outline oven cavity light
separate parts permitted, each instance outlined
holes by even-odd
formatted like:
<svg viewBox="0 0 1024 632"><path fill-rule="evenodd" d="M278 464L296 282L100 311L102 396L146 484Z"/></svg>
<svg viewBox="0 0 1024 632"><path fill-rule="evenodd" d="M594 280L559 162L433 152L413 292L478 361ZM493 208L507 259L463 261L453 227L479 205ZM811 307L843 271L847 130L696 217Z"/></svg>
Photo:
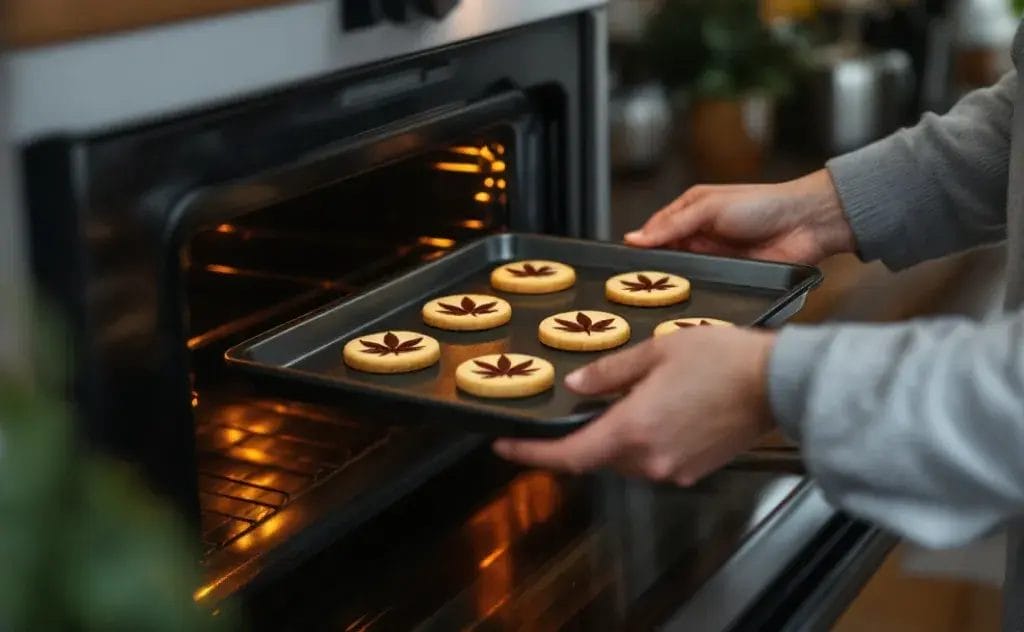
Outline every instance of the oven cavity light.
<svg viewBox="0 0 1024 632"><path fill-rule="evenodd" d="M485 569L490 566L502 555L508 550L510 544L506 543L496 548L478 563L478 568Z"/></svg>
<svg viewBox="0 0 1024 632"><path fill-rule="evenodd" d="M489 188L493 188L495 185L495 179L491 177L487 177L486 179L485 177L484 183L485 187Z"/></svg>
<svg viewBox="0 0 1024 632"><path fill-rule="evenodd" d="M481 150L475 147L469 146L457 146L449 148L451 152L464 155L477 156L481 155Z"/></svg>
<svg viewBox="0 0 1024 632"><path fill-rule="evenodd" d="M423 236L418 238L418 243L422 245L431 246L441 248L452 248L455 244L455 240L448 238L425 236Z"/></svg>
<svg viewBox="0 0 1024 632"><path fill-rule="evenodd" d="M479 155L481 156L490 162L493 162L495 159L493 152L486 146L480 148Z"/></svg>
<svg viewBox="0 0 1024 632"><path fill-rule="evenodd" d="M505 162L500 160L496 160L490 164L490 168L492 172L499 173L506 171L506 166Z"/></svg>
<svg viewBox="0 0 1024 632"><path fill-rule="evenodd" d="M492 198L490 193L484 191L480 191L474 195L474 200L481 203L487 203L491 202Z"/></svg>
<svg viewBox="0 0 1024 632"><path fill-rule="evenodd" d="M451 162L438 162L433 165L435 170L447 172L464 173L480 173L482 170L478 164L471 163Z"/></svg>
<svg viewBox="0 0 1024 632"><path fill-rule="evenodd" d="M505 153L505 147L501 144L495 144L495 150L498 155L504 155Z"/></svg>
<svg viewBox="0 0 1024 632"><path fill-rule="evenodd" d="M225 223L220 225L216 227L216 232L223 233L232 233L237 232L238 229L234 226L230 224Z"/></svg>
<svg viewBox="0 0 1024 632"><path fill-rule="evenodd" d="M461 227L474 230L480 230L484 228L484 221L477 219L468 219L470 220L465 220L459 223Z"/></svg>
<svg viewBox="0 0 1024 632"><path fill-rule="evenodd" d="M502 190L506 189L507 183L505 179L502 178L497 180L497 187Z"/></svg>

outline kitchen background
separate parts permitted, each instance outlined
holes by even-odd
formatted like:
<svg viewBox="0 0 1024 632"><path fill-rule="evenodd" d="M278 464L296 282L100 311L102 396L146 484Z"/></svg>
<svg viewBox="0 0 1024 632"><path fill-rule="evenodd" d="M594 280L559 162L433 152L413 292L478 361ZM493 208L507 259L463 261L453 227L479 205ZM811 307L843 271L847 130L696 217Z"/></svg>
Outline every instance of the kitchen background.
<svg viewBox="0 0 1024 632"><path fill-rule="evenodd" d="M1008 0L833 0L735 0L727 3L698 0L612 0L609 9L612 79L611 105L612 205L616 235L632 229L692 184L702 182L777 181L794 178L820 167L827 157L860 147L918 119L923 111L945 112L963 93L991 83L1012 66L1008 51L1019 19L1019 8ZM964 550L935 553L900 544L834 629L841 630L998 630L1004 542L997 537ZM879 264L864 265L851 256L834 257L823 264L826 280L797 319L800 323L833 320L889 321L936 313L983 314L998 305L1002 260L998 248L965 253L894 275Z"/></svg>

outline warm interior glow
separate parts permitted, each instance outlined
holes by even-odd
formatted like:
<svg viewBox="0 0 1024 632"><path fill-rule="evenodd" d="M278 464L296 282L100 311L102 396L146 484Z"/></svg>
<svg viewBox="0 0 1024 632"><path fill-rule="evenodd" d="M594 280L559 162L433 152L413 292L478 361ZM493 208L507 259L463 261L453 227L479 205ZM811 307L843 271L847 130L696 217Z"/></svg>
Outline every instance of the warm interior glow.
<svg viewBox="0 0 1024 632"><path fill-rule="evenodd" d="M204 269L209 272L220 274L237 275L241 273L240 269L229 266L217 264L209 264L211 265L206 265Z"/></svg>
<svg viewBox="0 0 1024 632"><path fill-rule="evenodd" d="M491 202L492 198L490 194L486 192L482 191L474 194L474 200L481 203L487 203Z"/></svg>
<svg viewBox="0 0 1024 632"><path fill-rule="evenodd" d="M498 155L504 155L505 151L505 147L501 144L495 144L495 149Z"/></svg>
<svg viewBox="0 0 1024 632"><path fill-rule="evenodd" d="M482 170L479 165L472 163L448 162L439 162L434 164L434 168L439 171L465 173L480 173Z"/></svg>
<svg viewBox="0 0 1024 632"><path fill-rule="evenodd" d="M488 555L479 562L477 566L481 569L484 569L490 566L503 554L508 550L508 544L496 548Z"/></svg>
<svg viewBox="0 0 1024 632"><path fill-rule="evenodd" d="M490 177L487 177L484 181L484 185L488 188L492 188L495 186L495 182L494 178Z"/></svg>
<svg viewBox="0 0 1024 632"><path fill-rule="evenodd" d="M497 160L491 163L490 168L492 172L500 173L506 171L506 166L505 161Z"/></svg>
<svg viewBox="0 0 1024 632"><path fill-rule="evenodd" d="M237 231L236 227L230 224L220 224L216 229L216 231L222 233L232 233Z"/></svg>
<svg viewBox="0 0 1024 632"><path fill-rule="evenodd" d="M470 219L459 222L459 226L469 229L478 230L482 229L486 226L483 221L478 219Z"/></svg>
<svg viewBox="0 0 1024 632"><path fill-rule="evenodd" d="M423 236L418 238L418 243L425 245L441 248L452 248L455 244L455 240L448 238L425 236Z"/></svg>
<svg viewBox="0 0 1024 632"><path fill-rule="evenodd" d="M557 481L551 474L537 471L524 474L518 477L509 484L504 494L481 509L469 520L469 537L478 556L477 566L480 570L476 599L477 612L485 619L508 602L513 593L514 543L538 524L549 520L559 505L561 496Z"/></svg>
<svg viewBox="0 0 1024 632"><path fill-rule="evenodd" d="M491 150L486 146L480 148L479 153L484 158L489 161L493 161L495 157Z"/></svg>
<svg viewBox="0 0 1024 632"><path fill-rule="evenodd" d="M498 188L503 190L506 188L507 184L506 180L502 178L497 180L497 186Z"/></svg>
<svg viewBox="0 0 1024 632"><path fill-rule="evenodd" d="M450 148L451 152L460 154L473 156L477 156L481 155L481 150L475 147L469 146L455 146Z"/></svg>
<svg viewBox="0 0 1024 632"><path fill-rule="evenodd" d="M234 447L229 451L229 456L236 459L253 463L264 464L268 463L272 460L270 456L263 451L255 448L245 447Z"/></svg>

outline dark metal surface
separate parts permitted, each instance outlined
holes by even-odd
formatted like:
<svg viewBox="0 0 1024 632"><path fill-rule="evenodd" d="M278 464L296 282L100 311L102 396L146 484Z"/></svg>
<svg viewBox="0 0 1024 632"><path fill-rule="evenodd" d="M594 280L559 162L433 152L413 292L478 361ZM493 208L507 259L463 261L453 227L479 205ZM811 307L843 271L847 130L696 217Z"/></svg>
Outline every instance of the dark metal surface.
<svg viewBox="0 0 1024 632"><path fill-rule="evenodd" d="M513 468L483 451L468 459L301 568L289 581L269 584L249 594L250 618L258 629L467 630L651 630L671 621L692 622L685 630L705 630L698 615L674 617L691 599L735 617L773 583L833 514L801 477L768 473L719 472L689 490L604 475L577 477ZM715 587L723 602L707 601L707 586Z"/></svg>
<svg viewBox="0 0 1024 632"><path fill-rule="evenodd" d="M433 422L481 433L550 436L565 434L590 420L607 406L607 401L583 398L565 389L558 378L551 392L517 401L488 401L462 394L454 384L454 371L458 364L477 355L503 352L532 354L551 360L559 378L595 358L600 354L563 352L545 347L537 340L537 323L550 314L577 309L599 309L619 314L632 325L632 345L649 337L657 323L675 317L702 316L726 319L744 325L761 325L820 283L820 273L812 267L717 258L670 251L644 251L616 245L534 235L506 234L482 239L442 259L349 300L333 305L236 346L226 352L227 361L259 380L261 386L284 395L339 403L403 407L411 421L429 414ZM341 347L352 337L379 330L408 330L428 332L442 344L442 360L433 367L405 375L378 376L351 370L342 361ZM450 332L428 328L421 322L421 304L434 297L462 293L494 293L511 302L514 316L508 325L485 332ZM612 304L604 296L604 281L613 274L633 269L655 269L680 274L693 281L692 298L684 304L659 308L640 308ZM489 273L497 264L518 259L556 259L574 266L578 274L575 287L550 295L525 296L497 292L489 287Z"/></svg>

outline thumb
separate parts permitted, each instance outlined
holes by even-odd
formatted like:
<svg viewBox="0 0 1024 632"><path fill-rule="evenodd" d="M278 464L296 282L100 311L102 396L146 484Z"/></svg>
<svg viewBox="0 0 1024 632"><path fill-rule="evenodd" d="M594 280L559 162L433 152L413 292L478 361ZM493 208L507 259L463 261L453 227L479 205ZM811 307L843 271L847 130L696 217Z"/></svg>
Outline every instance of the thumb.
<svg viewBox="0 0 1024 632"><path fill-rule="evenodd" d="M606 356L568 375L565 380L566 386L575 392L586 395L595 395L613 392L626 388L645 376L657 361L656 348L650 340L621 352Z"/></svg>

